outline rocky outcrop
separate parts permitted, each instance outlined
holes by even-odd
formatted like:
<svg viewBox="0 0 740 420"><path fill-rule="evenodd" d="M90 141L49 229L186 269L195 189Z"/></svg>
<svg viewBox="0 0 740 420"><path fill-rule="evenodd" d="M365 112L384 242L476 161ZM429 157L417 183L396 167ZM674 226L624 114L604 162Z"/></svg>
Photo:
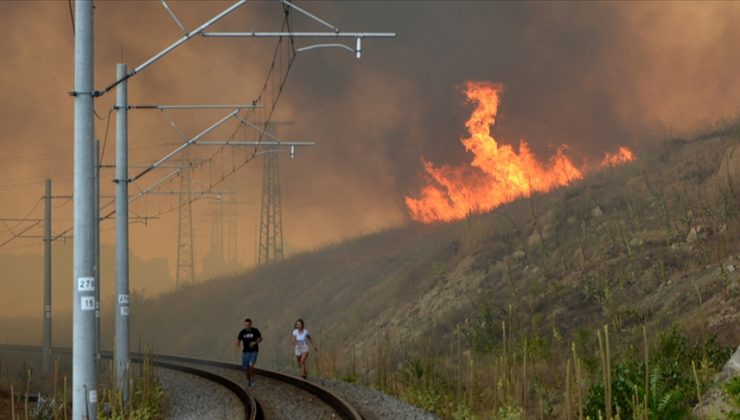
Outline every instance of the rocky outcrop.
<svg viewBox="0 0 740 420"><path fill-rule="evenodd" d="M724 366L722 371L717 376L713 385L703 398L703 403L694 408L694 413L697 417L710 419L719 418L728 418L731 414L740 415L740 407L733 403L729 397L724 392L725 385L734 378L740 377L740 345L733 355Z"/></svg>

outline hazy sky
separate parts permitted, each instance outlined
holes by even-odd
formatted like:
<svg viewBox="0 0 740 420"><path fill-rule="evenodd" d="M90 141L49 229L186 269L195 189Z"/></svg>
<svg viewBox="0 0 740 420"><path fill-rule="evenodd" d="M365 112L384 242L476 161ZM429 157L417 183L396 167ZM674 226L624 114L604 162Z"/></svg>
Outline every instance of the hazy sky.
<svg viewBox="0 0 740 420"><path fill-rule="evenodd" d="M303 249L408 221L403 196L416 194L422 182L421 156L436 164L460 164L470 160L459 142L471 106L465 104L460 89L466 80L492 81L505 86L494 135L502 142L517 143L523 137L537 154L548 158L560 144L566 144L575 163L623 145L639 149L656 132L692 129L707 122L736 116L740 100L737 45L740 40L740 3L577 3L411 2L296 2L344 31L397 31L395 40L365 40L362 60L339 48L298 53L275 117L294 124L280 129L282 139L316 141L318 146L281 161L285 241L290 251ZM0 2L0 217L23 217L43 193L43 178L52 176L56 195L72 193L72 90L73 35L68 2ZM275 40L196 38L129 82L129 103L244 103L255 99L265 77ZM113 80L117 61L137 65L182 36L159 2L97 2L95 14L95 86L101 88ZM261 185L261 162L259 158L237 173L232 184L221 189L235 191L240 204L238 221L240 264L253 263ZM180 138L159 112L133 110L130 116L131 163L150 163L175 147ZM174 271L177 240L177 211L131 228L133 253L143 258L164 257ZM283 14L280 4L251 2L217 25L212 30L278 30ZM185 26L190 30L228 6L228 2L170 2ZM96 100L96 137L106 141L104 164L114 163L114 125L112 120L106 137L106 118L114 97L112 93ZM210 248L212 199L193 205L197 255L202 256ZM218 112L174 112L169 115L186 135L194 135L220 117ZM151 215L173 206L174 200L151 198L136 205L136 215ZM55 232L71 227L71 204L56 200ZM28 247L12 252L40 252L40 241L24 240L7 245L0 253L19 246ZM321 26L297 15L292 22L295 30L324 30ZM113 194L111 169L102 170L103 195ZM112 221L103 224L103 241L113 244ZM167 172L157 172L131 188L145 187ZM196 188L215 176L210 172L195 174ZM229 135L233 124L212 137ZM232 157L230 151L223 156L225 168ZM2 227L0 243L10 234ZM42 217L40 205L31 217ZM298 46L311 44L299 39Z"/></svg>

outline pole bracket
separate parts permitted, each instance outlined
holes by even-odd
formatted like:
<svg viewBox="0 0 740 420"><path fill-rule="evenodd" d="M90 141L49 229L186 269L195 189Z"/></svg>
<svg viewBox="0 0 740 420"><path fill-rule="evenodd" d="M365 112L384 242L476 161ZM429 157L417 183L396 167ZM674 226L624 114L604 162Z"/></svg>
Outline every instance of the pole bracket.
<svg viewBox="0 0 740 420"><path fill-rule="evenodd" d="M67 93L72 97L76 97L80 95L89 95L93 97L93 98L98 97L103 95L105 93L98 90L94 90L96 91L89 92L85 92L71 91Z"/></svg>

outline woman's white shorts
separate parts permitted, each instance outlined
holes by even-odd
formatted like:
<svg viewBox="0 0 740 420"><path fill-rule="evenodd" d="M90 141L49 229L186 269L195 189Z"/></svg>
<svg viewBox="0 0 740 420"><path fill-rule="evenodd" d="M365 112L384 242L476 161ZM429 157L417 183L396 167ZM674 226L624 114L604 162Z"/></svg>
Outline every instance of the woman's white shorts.
<svg viewBox="0 0 740 420"><path fill-rule="evenodd" d="M295 354L296 356L300 356L304 353L308 353L309 352L309 348L307 343L299 343L295 345Z"/></svg>

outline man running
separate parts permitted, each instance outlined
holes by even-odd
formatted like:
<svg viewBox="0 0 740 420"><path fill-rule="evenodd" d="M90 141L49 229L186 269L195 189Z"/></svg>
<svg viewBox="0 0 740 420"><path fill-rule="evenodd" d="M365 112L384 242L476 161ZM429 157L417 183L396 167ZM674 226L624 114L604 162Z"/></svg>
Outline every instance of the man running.
<svg viewBox="0 0 740 420"><path fill-rule="evenodd" d="M235 346L238 351L240 341L243 345L242 360L242 367L244 368L248 384L248 386L255 386L254 375L254 366L256 362L259 349L258 344L263 340L258 329L253 327L251 319L248 318L244 320L244 328L239 332Z"/></svg>

